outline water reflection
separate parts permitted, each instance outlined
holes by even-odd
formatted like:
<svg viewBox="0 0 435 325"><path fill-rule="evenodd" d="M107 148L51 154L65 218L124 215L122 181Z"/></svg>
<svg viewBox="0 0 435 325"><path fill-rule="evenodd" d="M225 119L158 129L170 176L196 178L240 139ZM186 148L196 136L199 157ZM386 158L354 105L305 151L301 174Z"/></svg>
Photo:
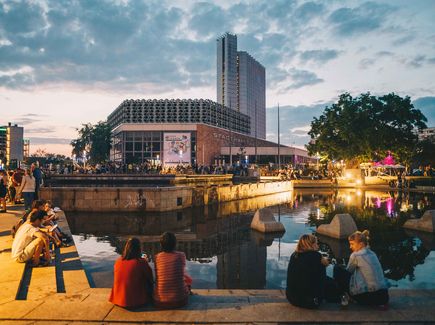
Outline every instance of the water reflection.
<svg viewBox="0 0 435 325"><path fill-rule="evenodd" d="M435 287L435 281L428 270L435 268L435 261L431 256L434 245L433 235L424 236L414 233L405 232L396 225L406 215L420 216L423 210L433 206L433 195L349 190L332 192L303 190L199 208L194 208L176 212L137 214L106 213L102 214L78 213L67 215L84 266L97 287L109 287L113 278L112 270L114 262L121 252L125 242L131 236L137 236L141 240L144 250L152 259L159 250L159 235L165 231L175 232L179 243L178 249L185 252L188 259L187 268L195 280L195 288L235 288L256 289L285 287L287 265L290 255L294 251L297 240L301 234L315 231L315 224L324 222L331 212L350 209L352 214L362 212L360 225L372 229L372 247L379 256L388 277L399 287ZM286 233L278 235L266 236L250 230L249 226L256 208L269 207L285 226ZM320 237L321 248L345 263L350 253L348 243ZM391 221L392 225L386 223L385 218Z"/></svg>

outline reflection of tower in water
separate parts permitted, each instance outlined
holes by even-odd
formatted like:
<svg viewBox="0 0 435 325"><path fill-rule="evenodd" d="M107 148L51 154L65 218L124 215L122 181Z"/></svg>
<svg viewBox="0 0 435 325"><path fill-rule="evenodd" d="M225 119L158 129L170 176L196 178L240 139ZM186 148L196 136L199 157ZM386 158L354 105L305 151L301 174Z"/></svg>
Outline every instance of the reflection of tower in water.
<svg viewBox="0 0 435 325"><path fill-rule="evenodd" d="M231 288L236 289L264 289L266 285L266 273L267 247L259 245L256 241L252 232L251 231L249 241L245 241L238 245L232 247L226 252L218 256L217 269L217 287L223 289L227 289Z"/></svg>

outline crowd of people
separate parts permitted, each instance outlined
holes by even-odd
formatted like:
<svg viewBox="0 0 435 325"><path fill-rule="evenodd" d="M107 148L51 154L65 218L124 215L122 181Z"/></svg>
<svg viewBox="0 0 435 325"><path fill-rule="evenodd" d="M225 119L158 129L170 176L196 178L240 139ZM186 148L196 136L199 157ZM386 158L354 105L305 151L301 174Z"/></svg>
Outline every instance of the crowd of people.
<svg viewBox="0 0 435 325"><path fill-rule="evenodd" d="M39 198L40 189L43 183L43 172L37 163L31 164L30 168L23 169L19 168L7 171L3 170L0 170L0 204L2 208L0 212L6 212L7 206L7 201L11 204L19 204L23 199L25 210L30 210L33 201Z"/></svg>

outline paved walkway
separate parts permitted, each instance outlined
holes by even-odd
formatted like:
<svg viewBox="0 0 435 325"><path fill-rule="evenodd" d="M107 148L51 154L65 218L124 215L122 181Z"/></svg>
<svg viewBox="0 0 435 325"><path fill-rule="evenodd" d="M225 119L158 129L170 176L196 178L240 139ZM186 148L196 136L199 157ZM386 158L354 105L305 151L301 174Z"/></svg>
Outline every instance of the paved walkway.
<svg viewBox="0 0 435 325"><path fill-rule="evenodd" d="M391 301L389 310L383 311L378 309L351 305L345 309L335 304L325 304L318 310L307 310L288 305L282 290L194 290L196 294L192 296L188 306L179 310L161 311L150 307L134 311L130 311L114 306L107 301L110 289L90 288L74 246L58 250L54 266L31 269L10 260L10 249L12 241L9 230L23 212L19 209L9 213L0 215L0 323L13 324L30 324L39 323L43 324L116 323L141 323L145 322L162 323L310 323L353 324L357 323L378 324L389 324L398 323L415 324L420 323L435 324L435 290L391 290ZM62 230L68 230L65 218L61 223Z"/></svg>

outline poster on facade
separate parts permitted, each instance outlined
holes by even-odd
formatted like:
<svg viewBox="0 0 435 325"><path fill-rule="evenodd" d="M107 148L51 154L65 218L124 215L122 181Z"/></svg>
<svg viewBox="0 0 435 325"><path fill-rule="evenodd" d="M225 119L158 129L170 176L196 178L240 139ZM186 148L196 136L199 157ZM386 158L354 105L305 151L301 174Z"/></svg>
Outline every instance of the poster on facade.
<svg viewBox="0 0 435 325"><path fill-rule="evenodd" d="M191 164L191 133L163 133L164 140L163 149L164 150L163 157L163 164L165 165Z"/></svg>

